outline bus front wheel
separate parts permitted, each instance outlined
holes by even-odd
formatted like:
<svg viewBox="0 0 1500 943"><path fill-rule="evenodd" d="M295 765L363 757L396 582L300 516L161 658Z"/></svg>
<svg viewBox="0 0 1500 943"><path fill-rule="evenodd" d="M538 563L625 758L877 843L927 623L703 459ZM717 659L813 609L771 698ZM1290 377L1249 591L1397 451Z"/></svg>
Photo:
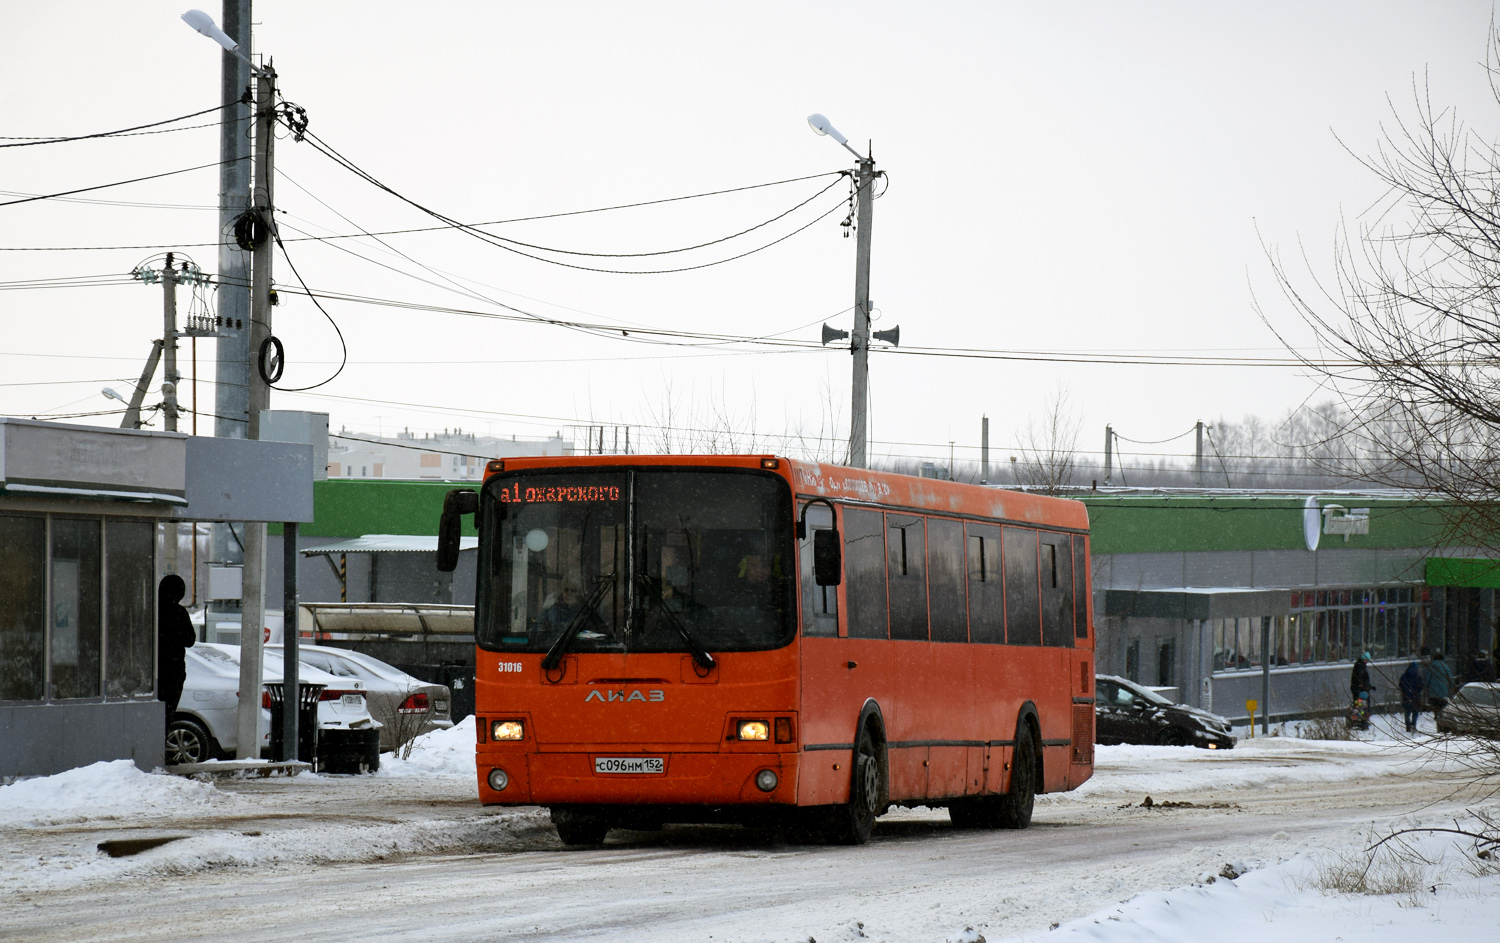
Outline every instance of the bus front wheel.
<svg viewBox="0 0 1500 943"><path fill-rule="evenodd" d="M575 809L555 808L550 810L551 820L563 843L570 846L595 846L603 844L610 827L609 823L598 817Z"/></svg>
<svg viewBox="0 0 1500 943"><path fill-rule="evenodd" d="M832 810L829 837L834 843L857 845L865 844L871 836L875 820L882 810L882 798L885 794L882 768L872 735L867 727L861 731L854 751L849 799L847 803Z"/></svg>

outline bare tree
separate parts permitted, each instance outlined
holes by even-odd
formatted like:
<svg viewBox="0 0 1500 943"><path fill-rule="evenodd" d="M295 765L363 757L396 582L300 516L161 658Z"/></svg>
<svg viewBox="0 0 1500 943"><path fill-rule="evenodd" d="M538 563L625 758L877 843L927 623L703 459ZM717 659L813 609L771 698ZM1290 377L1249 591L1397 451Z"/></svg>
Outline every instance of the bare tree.
<svg viewBox="0 0 1500 943"><path fill-rule="evenodd" d="M1369 479L1426 492L1447 517L1449 544L1500 550L1500 246L1500 147L1465 124L1452 109L1435 106L1425 84L1414 81L1411 109L1391 108L1393 118L1374 154L1359 161L1385 188L1385 198L1350 231L1346 224L1336 242L1332 281L1293 277L1273 248L1268 251L1276 279L1289 304L1316 336L1319 354L1298 356L1340 396L1340 409L1323 417L1335 431L1326 437L1336 463L1355 453L1365 457ZM1483 737L1458 744L1477 778L1500 776L1500 756ZM1500 105L1500 32L1492 23L1486 67L1495 101Z"/></svg>
<svg viewBox="0 0 1500 943"><path fill-rule="evenodd" d="M1322 353L1299 358L1341 396L1339 415L1325 417L1336 430L1325 441L1342 443L1336 454L1320 456L1337 464L1358 452L1365 460L1364 477L1386 484L1425 489L1452 510L1453 541L1472 546L1492 545L1500 531L1500 501L1495 501L1500 472L1500 149L1464 124L1451 109L1435 107L1424 84L1413 83L1413 108L1408 115L1392 105L1393 120L1374 154L1359 160L1386 188L1385 198L1351 233L1346 225L1336 243L1333 284L1294 277L1274 249L1268 249L1276 279L1289 304L1314 333ZM1500 33L1492 29L1487 69L1499 105Z"/></svg>
<svg viewBox="0 0 1500 943"><path fill-rule="evenodd" d="M1082 421L1068 405L1068 394L1064 387L1058 386L1044 402L1040 416L1032 415L1019 436L1019 456L1012 463L1013 482L1016 486L1055 495L1075 483L1078 458L1078 442Z"/></svg>

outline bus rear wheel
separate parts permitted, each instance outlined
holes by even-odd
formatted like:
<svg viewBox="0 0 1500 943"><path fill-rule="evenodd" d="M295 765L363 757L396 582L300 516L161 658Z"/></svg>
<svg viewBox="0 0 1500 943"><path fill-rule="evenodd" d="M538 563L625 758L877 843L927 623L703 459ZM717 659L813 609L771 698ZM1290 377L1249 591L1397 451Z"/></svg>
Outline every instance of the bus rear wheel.
<svg viewBox="0 0 1500 943"><path fill-rule="evenodd" d="M997 813L999 827L1011 829L1024 829L1029 825L1033 813L1039 764L1034 736L1029 724L1023 721L1017 733L1012 764L1012 772L1009 791L998 800Z"/></svg>
<svg viewBox="0 0 1500 943"><path fill-rule="evenodd" d="M571 846L597 846L603 843L611 826L608 822L599 817L577 809L555 808L549 810L552 822L564 844Z"/></svg>

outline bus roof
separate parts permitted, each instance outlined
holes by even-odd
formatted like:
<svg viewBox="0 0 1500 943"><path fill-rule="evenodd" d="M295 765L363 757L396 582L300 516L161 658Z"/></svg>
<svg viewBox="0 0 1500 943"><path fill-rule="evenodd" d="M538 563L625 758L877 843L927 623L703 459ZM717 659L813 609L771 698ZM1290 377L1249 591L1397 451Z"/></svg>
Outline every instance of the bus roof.
<svg viewBox="0 0 1500 943"><path fill-rule="evenodd" d="M504 470L574 467L641 466L666 466L748 468L773 468L789 480L796 495L822 497L842 502L918 510L933 513L998 519L1076 530L1088 529L1088 508L1079 501L1007 490L992 486L970 484L790 459L764 453L759 455L610 455L520 458L503 459Z"/></svg>

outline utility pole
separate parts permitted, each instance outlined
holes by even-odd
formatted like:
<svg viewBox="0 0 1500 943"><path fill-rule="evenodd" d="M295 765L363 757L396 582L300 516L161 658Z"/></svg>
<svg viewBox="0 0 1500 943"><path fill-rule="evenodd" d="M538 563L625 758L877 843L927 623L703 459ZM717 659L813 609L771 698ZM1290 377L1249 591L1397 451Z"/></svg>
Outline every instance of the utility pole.
<svg viewBox="0 0 1500 943"><path fill-rule="evenodd" d="M1111 484L1113 459L1113 439L1114 437L1111 425L1107 423L1105 433L1104 456L1104 482L1107 487Z"/></svg>
<svg viewBox="0 0 1500 943"><path fill-rule="evenodd" d="M247 401L252 360L247 329L250 322L250 255L228 235L234 232L236 220L247 210L250 191L251 127L252 107L246 100L251 82L251 66L248 60L228 50L221 52L221 103L224 107L220 131L220 185L218 230L221 234L218 253L217 313L223 318L222 336L216 343L215 435L219 437L248 438L249 411ZM251 50L251 0L222 0L222 30L245 51ZM215 525L215 549L222 543L232 544L227 535L228 525Z"/></svg>
<svg viewBox="0 0 1500 943"><path fill-rule="evenodd" d="M162 280L164 296L162 349L164 357L163 407L164 427L168 432L176 432L178 425L178 390L180 377L177 367L177 324L176 291L178 281L174 267L174 254L168 251L162 273ZM165 525L165 552L164 567L167 573L179 573L179 545L180 530L177 521L168 521Z"/></svg>
<svg viewBox="0 0 1500 943"><path fill-rule="evenodd" d="M267 367L262 351L271 335L271 266L274 243L273 160L275 121L275 72L269 64L256 70L253 212L262 229L253 251L249 348L254 365L248 369L248 439L259 439L261 411L269 408L269 387L265 374ZM265 624L264 585L266 558L266 530L264 522L245 522L244 531L243 597L241 611L240 652L240 691L259 692L262 681L262 628ZM260 709L259 697L241 697L237 716L238 756L242 759L258 758ZM283 711L297 711L298 691L294 686L285 691ZM284 626L296 619L297 612L284 613ZM295 756L295 742L290 748Z"/></svg>
<svg viewBox="0 0 1500 943"><path fill-rule="evenodd" d="M982 418L981 453L981 484L988 484L990 471L989 458L989 421L986 414Z"/></svg>
<svg viewBox="0 0 1500 943"><path fill-rule="evenodd" d="M875 174L873 156L860 158L857 182L857 249L855 276L855 317L851 345L853 364L851 424L849 451L849 465L858 468L868 467L867 450L868 351L870 340L869 272L870 268L873 189Z"/></svg>
<svg viewBox="0 0 1500 943"><path fill-rule="evenodd" d="M163 412L165 430L171 432L178 432L178 400L177 393L180 377L177 367L177 323L176 288L178 281L174 267L174 253L168 251L162 274L164 297L163 337L164 381L163 385L164 403ZM169 547L169 557L175 556L174 550ZM168 567L174 573L174 568Z"/></svg>
<svg viewBox="0 0 1500 943"><path fill-rule="evenodd" d="M250 255L233 236L237 220L247 211L251 189L251 132L254 109L250 97L252 69L249 59L226 47L221 55L220 179L218 229L220 235L217 261L216 306L219 315L213 407L215 437L248 439L250 410L248 402L252 360L249 345L250 313ZM221 30L247 54L252 47L252 0L222 0ZM235 524L226 522L211 524L209 559L216 564L232 566L245 563L243 542L235 534ZM242 698L237 723L240 758L258 757L259 695ZM241 600L209 600L205 614L205 639L215 641L216 614L239 611L243 642L249 622ZM242 663L240 691L259 692L261 687L259 651L257 647L253 676ZM247 703L254 707L252 734L245 736Z"/></svg>
<svg viewBox="0 0 1500 943"><path fill-rule="evenodd" d="M857 245L855 280L855 318L851 341L851 352L853 359L851 405L851 432L849 442L848 465L859 468L867 467L868 350L872 338L899 346L899 326L871 334L870 325L869 272L870 268L874 182L877 176L872 145L868 146L866 155L859 154L822 114L808 115L807 122L816 134L830 136L856 157L855 188L856 201L855 222ZM824 324L822 331L822 344L849 336ZM851 221L846 218L843 225L848 226Z"/></svg>
<svg viewBox="0 0 1500 943"><path fill-rule="evenodd" d="M1196 456L1195 463L1196 487L1204 488L1204 424L1201 420L1196 423Z"/></svg>

